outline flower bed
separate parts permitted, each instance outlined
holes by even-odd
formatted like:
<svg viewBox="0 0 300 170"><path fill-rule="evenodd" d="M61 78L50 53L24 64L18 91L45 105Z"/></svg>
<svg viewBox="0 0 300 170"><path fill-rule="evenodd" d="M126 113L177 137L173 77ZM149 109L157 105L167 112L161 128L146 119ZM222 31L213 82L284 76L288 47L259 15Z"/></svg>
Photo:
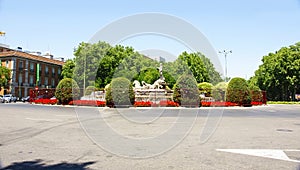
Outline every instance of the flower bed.
<svg viewBox="0 0 300 170"><path fill-rule="evenodd" d="M179 107L179 104L173 101L160 101L159 104L156 104L152 102L148 101L137 101L134 103L134 107L160 107L158 106L163 107Z"/></svg>
<svg viewBox="0 0 300 170"><path fill-rule="evenodd" d="M253 101L252 100L251 105L256 106L263 105L263 102L257 102Z"/></svg>
<svg viewBox="0 0 300 170"><path fill-rule="evenodd" d="M179 104L173 101L160 101L159 105L163 107L179 107Z"/></svg>
<svg viewBox="0 0 300 170"><path fill-rule="evenodd" d="M230 102L226 102L214 101L201 101L201 106L204 107L223 107L234 106L238 106L238 104Z"/></svg>
<svg viewBox="0 0 300 170"><path fill-rule="evenodd" d="M69 101L69 105L85 106L91 106L104 107L106 106L106 102L104 101L87 100L86 100L74 100L70 102Z"/></svg>
<svg viewBox="0 0 300 170"><path fill-rule="evenodd" d="M59 100L55 99L37 99L33 101L35 104L51 104L52 105L57 104L57 101Z"/></svg>
<svg viewBox="0 0 300 170"><path fill-rule="evenodd" d="M150 107L154 104L152 102L148 101L135 101L134 106L135 107Z"/></svg>

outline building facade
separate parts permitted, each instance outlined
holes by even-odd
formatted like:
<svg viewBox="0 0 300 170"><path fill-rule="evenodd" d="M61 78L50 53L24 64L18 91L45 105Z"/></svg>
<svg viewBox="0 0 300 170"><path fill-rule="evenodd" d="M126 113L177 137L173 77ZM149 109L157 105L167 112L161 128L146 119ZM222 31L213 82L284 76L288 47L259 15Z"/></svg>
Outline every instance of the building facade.
<svg viewBox="0 0 300 170"><path fill-rule="evenodd" d="M36 87L41 88L55 88L59 82L62 68L64 61L62 60L54 60L52 56L47 57L36 54L33 54L19 50L10 49L6 46L0 45L0 65L9 68L11 71L11 79L8 84L8 87L0 89L0 95L8 94L12 94L18 97L24 97L29 95L30 89L35 89Z"/></svg>

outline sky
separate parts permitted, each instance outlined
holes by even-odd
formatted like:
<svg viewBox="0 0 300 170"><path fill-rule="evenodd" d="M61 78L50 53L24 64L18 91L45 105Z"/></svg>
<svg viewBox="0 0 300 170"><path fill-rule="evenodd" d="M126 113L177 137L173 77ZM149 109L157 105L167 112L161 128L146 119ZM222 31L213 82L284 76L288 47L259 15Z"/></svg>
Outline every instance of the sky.
<svg viewBox="0 0 300 170"><path fill-rule="evenodd" d="M212 0L208 1L200 0L196 1L162 0L121 0L100 1L66 0L0 0L0 14L1 20L0 31L6 31L6 37L0 37L0 43L8 44L12 48L21 47L25 50L46 52L49 51L56 57L73 58L73 49L77 47L80 42L87 42L100 30L111 23L127 16L144 13L160 13L175 16L191 24L205 36L216 51L225 50L232 50L233 54L228 54L227 59L228 69L228 77L242 77L247 79L254 75L255 71L261 63L261 58L271 52L274 52L282 47L292 45L300 41L300 0L246 0L242 1L234 0ZM141 36L132 37L121 42L121 44L131 46L138 51L146 51L150 49L157 49L177 57L182 51L190 51L186 46L166 37L157 35L139 35ZM224 55L219 54L218 58L224 70ZM165 58L172 60L172 57Z"/></svg>

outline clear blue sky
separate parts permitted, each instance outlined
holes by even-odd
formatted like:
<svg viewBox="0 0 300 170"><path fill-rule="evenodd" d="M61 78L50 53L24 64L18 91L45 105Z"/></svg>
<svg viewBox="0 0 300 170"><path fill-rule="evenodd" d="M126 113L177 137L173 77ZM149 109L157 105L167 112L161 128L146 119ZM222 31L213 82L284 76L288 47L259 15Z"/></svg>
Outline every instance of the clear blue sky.
<svg viewBox="0 0 300 170"><path fill-rule="evenodd" d="M143 0L124 0L120 1L112 0L108 1L58 0L0 0L0 15L1 19L0 30L7 32L5 37L0 37L0 43L8 44L13 48L20 46L27 50L40 51L44 52L50 50L56 57L63 56L69 58L73 58L73 48L77 46L82 41L86 42L99 30L108 24L120 18L134 14L148 12L155 12L173 15L185 20L193 25L201 31L207 38L217 51L225 49L233 50L233 53L228 56L228 76L233 77L237 76L250 78L261 63L261 57L275 51L284 46L288 46L300 41L300 0L250 0L246 1L230 0L223 1L221 0L200 1L153 0L149 1ZM160 37L144 37L144 39L129 40L122 43L126 45L132 45L135 49L140 50L162 47L165 50L177 56L181 52L187 49L170 42L165 44L171 40L161 41ZM221 64L224 65L224 57L219 55Z"/></svg>

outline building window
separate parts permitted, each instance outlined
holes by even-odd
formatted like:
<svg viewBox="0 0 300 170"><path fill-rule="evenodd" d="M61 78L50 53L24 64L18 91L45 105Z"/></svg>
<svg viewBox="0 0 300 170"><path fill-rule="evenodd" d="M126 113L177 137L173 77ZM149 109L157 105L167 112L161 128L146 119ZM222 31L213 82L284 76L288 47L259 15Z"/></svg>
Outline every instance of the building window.
<svg viewBox="0 0 300 170"><path fill-rule="evenodd" d="M62 74L61 73L61 69L59 67L58 69L58 75Z"/></svg>
<svg viewBox="0 0 300 170"><path fill-rule="evenodd" d="M49 70L48 66L45 66L45 75L48 75L49 74Z"/></svg>
<svg viewBox="0 0 300 170"><path fill-rule="evenodd" d="M22 70L23 68L23 61L19 61L19 69Z"/></svg>
<svg viewBox="0 0 300 170"><path fill-rule="evenodd" d="M45 78L45 84L44 82L45 86L48 86L48 78Z"/></svg>
<svg viewBox="0 0 300 170"><path fill-rule="evenodd" d="M10 61L6 60L6 65L7 69L9 66L9 62Z"/></svg>
<svg viewBox="0 0 300 170"><path fill-rule="evenodd" d="M19 79L19 81L17 82L22 83L23 79L22 81L23 76L20 72L19 77L18 81Z"/></svg>
<svg viewBox="0 0 300 170"><path fill-rule="evenodd" d="M55 81L52 77L52 86L54 89L55 85Z"/></svg>
<svg viewBox="0 0 300 170"><path fill-rule="evenodd" d="M54 78L55 74L55 69L56 68L52 67L52 75Z"/></svg>
<svg viewBox="0 0 300 170"><path fill-rule="evenodd" d="M34 63L30 63L30 72L34 72Z"/></svg>
<svg viewBox="0 0 300 170"><path fill-rule="evenodd" d="M33 79L33 75L30 75L29 82L30 86L34 86Z"/></svg>

